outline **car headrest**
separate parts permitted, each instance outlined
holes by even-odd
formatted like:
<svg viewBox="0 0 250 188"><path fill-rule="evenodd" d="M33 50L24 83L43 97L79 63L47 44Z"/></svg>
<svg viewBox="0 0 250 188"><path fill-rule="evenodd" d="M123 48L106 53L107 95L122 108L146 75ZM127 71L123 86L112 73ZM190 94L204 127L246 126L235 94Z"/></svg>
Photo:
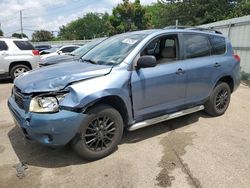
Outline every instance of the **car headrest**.
<svg viewBox="0 0 250 188"><path fill-rule="evenodd" d="M161 56L164 58L176 58L175 48L173 47L168 47L164 48L161 52Z"/></svg>

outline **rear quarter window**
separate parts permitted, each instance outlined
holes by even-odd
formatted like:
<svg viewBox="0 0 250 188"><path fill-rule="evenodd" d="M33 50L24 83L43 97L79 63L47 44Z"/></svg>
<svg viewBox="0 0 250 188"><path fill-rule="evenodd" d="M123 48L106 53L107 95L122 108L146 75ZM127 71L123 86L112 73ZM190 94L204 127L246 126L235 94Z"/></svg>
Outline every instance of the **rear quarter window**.
<svg viewBox="0 0 250 188"><path fill-rule="evenodd" d="M31 43L27 41L13 41L14 44L21 50L35 50L35 49Z"/></svg>
<svg viewBox="0 0 250 188"><path fill-rule="evenodd" d="M0 41L0 51L3 51L8 50L8 46L7 45L4 41Z"/></svg>
<svg viewBox="0 0 250 188"><path fill-rule="evenodd" d="M220 55L225 53L226 51L226 41L224 37L216 36L210 36L211 43L213 47L212 50L212 55Z"/></svg>

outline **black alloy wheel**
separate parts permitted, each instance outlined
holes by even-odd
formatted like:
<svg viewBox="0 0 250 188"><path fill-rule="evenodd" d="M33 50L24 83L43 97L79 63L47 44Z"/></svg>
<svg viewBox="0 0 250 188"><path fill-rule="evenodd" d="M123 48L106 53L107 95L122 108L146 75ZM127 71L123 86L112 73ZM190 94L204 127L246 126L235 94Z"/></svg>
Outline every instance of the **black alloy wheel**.
<svg viewBox="0 0 250 188"><path fill-rule="evenodd" d="M229 93L228 93L227 89L223 88L218 92L218 93L216 97L215 104L216 107L218 111L223 111L226 106L227 106Z"/></svg>
<svg viewBox="0 0 250 188"><path fill-rule="evenodd" d="M102 104L101 105L95 106L86 112L86 116L81 124L81 125L77 134L73 140L72 145L74 149L79 155L85 159L90 160L96 160L104 157L112 153L117 147L122 137L124 126L123 118L119 112L114 108L108 105Z"/></svg>
<svg viewBox="0 0 250 188"><path fill-rule="evenodd" d="M205 110L209 115L214 116L219 116L225 113L229 105L231 97L231 90L228 84L224 82L219 82L215 87L212 92L207 101L205 104Z"/></svg>
<svg viewBox="0 0 250 188"><path fill-rule="evenodd" d="M95 151L99 151L104 149L110 146L113 140L113 138L116 132L115 123L110 117L104 116L103 117L99 117L93 120L88 126L84 135L85 143L88 147L91 150Z"/></svg>

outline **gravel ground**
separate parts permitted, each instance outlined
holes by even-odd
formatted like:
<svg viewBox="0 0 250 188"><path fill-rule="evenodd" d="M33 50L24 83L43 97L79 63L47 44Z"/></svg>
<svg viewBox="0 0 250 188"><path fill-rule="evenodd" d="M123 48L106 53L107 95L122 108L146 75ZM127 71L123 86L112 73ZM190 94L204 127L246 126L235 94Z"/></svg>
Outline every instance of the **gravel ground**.
<svg viewBox="0 0 250 188"><path fill-rule="evenodd" d="M214 118L207 116L204 112L200 112L135 131L136 132L125 132L124 138L116 151L106 158L92 162L85 161L80 158L68 147L54 149L45 147L33 142L24 139L21 132L14 124L7 107L7 99L10 94L12 84L5 80L0 82L0 187L47 187L104 187L113 188L136 187L140 188L165 187L194 187L239 188L250 187L250 88L242 84L232 96L231 103L226 113L222 116Z"/></svg>

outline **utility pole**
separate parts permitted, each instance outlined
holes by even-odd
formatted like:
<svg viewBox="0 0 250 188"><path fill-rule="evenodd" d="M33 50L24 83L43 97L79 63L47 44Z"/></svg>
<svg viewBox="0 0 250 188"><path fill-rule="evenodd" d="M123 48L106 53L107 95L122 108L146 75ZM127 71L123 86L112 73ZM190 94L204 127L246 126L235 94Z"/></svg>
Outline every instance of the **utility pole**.
<svg viewBox="0 0 250 188"><path fill-rule="evenodd" d="M22 16L22 10L20 10L20 24L21 34L21 38L23 38L23 29Z"/></svg>
<svg viewBox="0 0 250 188"><path fill-rule="evenodd" d="M176 25L176 29L178 29L178 23L179 25L178 20L177 18L176 22L175 27Z"/></svg>
<svg viewBox="0 0 250 188"><path fill-rule="evenodd" d="M0 21L0 30L2 30L1 23Z"/></svg>

